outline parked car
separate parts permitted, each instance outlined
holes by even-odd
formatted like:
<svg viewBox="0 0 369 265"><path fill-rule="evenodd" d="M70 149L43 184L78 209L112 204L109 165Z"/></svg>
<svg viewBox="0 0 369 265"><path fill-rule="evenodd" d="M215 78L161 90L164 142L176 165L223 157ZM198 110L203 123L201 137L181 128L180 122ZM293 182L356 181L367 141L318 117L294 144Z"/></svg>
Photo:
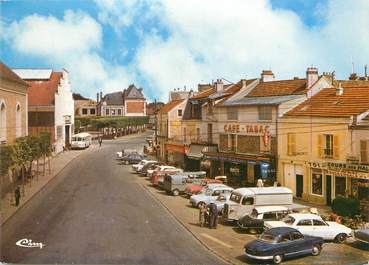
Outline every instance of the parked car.
<svg viewBox="0 0 369 265"><path fill-rule="evenodd" d="M198 184L194 183L187 185L187 186L184 192L188 196L190 196L201 193L205 186L212 183L221 184L223 184L224 183L220 180L207 178L203 178Z"/></svg>
<svg viewBox="0 0 369 265"><path fill-rule="evenodd" d="M146 174L148 170L152 170L159 166L163 165L163 163L159 162L149 162L149 163L144 165L138 172L142 175L146 176Z"/></svg>
<svg viewBox="0 0 369 265"><path fill-rule="evenodd" d="M151 178L151 182L153 186L158 186L159 182L162 181L163 181L165 175L170 175L178 173L183 171L182 169L176 168L170 168L168 169L161 170L154 172L154 173Z"/></svg>
<svg viewBox="0 0 369 265"><path fill-rule="evenodd" d="M123 149L122 151L118 152L116 152L116 157L117 159L121 159L125 156L131 154L138 154L137 150L133 149Z"/></svg>
<svg viewBox="0 0 369 265"><path fill-rule="evenodd" d="M159 165L161 166L158 166L153 169L147 170L146 176L150 178L151 178L154 173L158 171L162 171L168 169L175 169L175 167L173 166L163 165Z"/></svg>
<svg viewBox="0 0 369 265"><path fill-rule="evenodd" d="M304 235L294 228L286 227L279 227L270 229L264 232L259 238L248 243L244 247L246 256L252 259L261 260L272 260L276 264L280 264L285 257L291 257L309 254L309 253L317 257L321 252L323 244L323 239L319 237L309 236Z"/></svg>
<svg viewBox="0 0 369 265"><path fill-rule="evenodd" d="M343 243L348 237L352 236L352 230L344 225L335 222L329 221L325 221L319 216L315 214L296 213L292 214L288 214L286 217L279 221L269 221L265 222L265 228L282 227L291 227L295 228L305 235L317 236L321 237L326 240L334 240L339 243Z"/></svg>
<svg viewBox="0 0 369 265"><path fill-rule="evenodd" d="M217 206L218 214L222 216L223 214L224 206L226 202L227 201L228 201L231 195L231 193L222 193L224 194L220 194L214 201L210 201L213 203Z"/></svg>
<svg viewBox="0 0 369 265"><path fill-rule="evenodd" d="M142 160L137 164L132 165L132 169L137 172L139 172L146 164L154 162L158 162L154 160L149 160L143 159L145 160Z"/></svg>
<svg viewBox="0 0 369 265"><path fill-rule="evenodd" d="M164 189L165 190L175 196L176 196L185 191L188 185L191 185L191 183L200 183L206 176L206 172L204 171L198 171L196 172L184 172L173 175L168 175L164 177L164 181L163 185Z"/></svg>
<svg viewBox="0 0 369 265"><path fill-rule="evenodd" d="M237 221L239 218L251 213L254 208L260 206L284 206L293 209L299 207L304 207L306 206L298 205L293 203L293 191L285 187L251 187L249 188L240 188L233 191L229 201L226 202L224 209L223 219L227 221Z"/></svg>
<svg viewBox="0 0 369 265"><path fill-rule="evenodd" d="M354 236L356 240L369 244L369 228L365 229L356 230L354 233Z"/></svg>
<svg viewBox="0 0 369 265"><path fill-rule="evenodd" d="M138 154L130 154L128 155L127 155L121 158L121 161L126 164L128 165L129 164L133 164L138 163L142 160L146 158L145 156Z"/></svg>
<svg viewBox="0 0 369 265"><path fill-rule="evenodd" d="M264 227L264 222L267 221L272 221L279 220L285 217L290 211L287 207L279 206L262 206L260 207L255 207L252 212L251 214L247 215L244 216L239 219L237 223L239 227L240 228L246 230L262 230Z"/></svg>
<svg viewBox="0 0 369 265"><path fill-rule="evenodd" d="M192 195L190 198L190 202L193 207L198 207L202 204L206 205L217 199L220 194L229 193L231 193L234 189L223 184L216 184L216 185L208 187L204 192L196 195Z"/></svg>

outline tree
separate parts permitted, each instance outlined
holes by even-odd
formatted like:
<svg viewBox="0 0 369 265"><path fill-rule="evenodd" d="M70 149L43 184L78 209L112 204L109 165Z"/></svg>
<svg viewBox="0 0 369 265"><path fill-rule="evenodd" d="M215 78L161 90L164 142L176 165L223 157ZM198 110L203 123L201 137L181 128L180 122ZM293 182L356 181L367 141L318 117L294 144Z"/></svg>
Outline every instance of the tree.
<svg viewBox="0 0 369 265"><path fill-rule="evenodd" d="M52 152L51 139L51 134L47 132L42 132L41 134L40 132L39 142L41 154L39 155L43 156L44 160L43 167L43 175L45 175L45 171L46 157L48 157L50 156ZM50 160L49 162L49 173L50 171Z"/></svg>
<svg viewBox="0 0 369 265"><path fill-rule="evenodd" d="M37 179L38 177L38 167L39 163L38 162L42 155L40 142L40 138L39 137L31 136L27 136L26 139L26 141L29 147L29 157L28 155L29 161L28 159L29 164L28 171L28 175L31 176L31 177L33 181L32 166L34 161L37 160Z"/></svg>
<svg viewBox="0 0 369 265"><path fill-rule="evenodd" d="M17 138L15 144L13 145L12 160L14 161L15 165L21 168L22 180L22 193L24 197L25 190L25 186L24 188L25 182L25 169L26 165L30 158L29 159L30 153L30 148L27 141L26 137L19 137L21 138Z"/></svg>

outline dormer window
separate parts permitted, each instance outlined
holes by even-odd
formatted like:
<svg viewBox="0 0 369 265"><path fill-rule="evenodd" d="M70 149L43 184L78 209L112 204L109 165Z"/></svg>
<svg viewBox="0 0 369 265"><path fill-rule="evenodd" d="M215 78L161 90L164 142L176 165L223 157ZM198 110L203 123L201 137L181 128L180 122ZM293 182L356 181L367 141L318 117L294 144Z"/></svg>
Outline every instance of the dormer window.
<svg viewBox="0 0 369 265"><path fill-rule="evenodd" d="M177 114L178 117L182 117L183 113L183 110L182 109L178 109Z"/></svg>

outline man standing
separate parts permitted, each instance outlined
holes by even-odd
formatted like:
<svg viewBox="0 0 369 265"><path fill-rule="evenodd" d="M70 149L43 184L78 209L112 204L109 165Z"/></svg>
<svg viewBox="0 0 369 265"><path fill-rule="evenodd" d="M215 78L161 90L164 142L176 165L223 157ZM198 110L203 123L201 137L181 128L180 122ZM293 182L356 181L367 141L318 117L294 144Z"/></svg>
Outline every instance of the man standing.
<svg viewBox="0 0 369 265"><path fill-rule="evenodd" d="M102 144L102 137L100 135L98 140L99 144L100 148Z"/></svg>
<svg viewBox="0 0 369 265"><path fill-rule="evenodd" d="M15 196L15 199L16 203L15 203L17 207L19 204L19 203L21 195L19 186L17 186L15 190L15 194L14 192Z"/></svg>
<svg viewBox="0 0 369 265"><path fill-rule="evenodd" d="M199 224L202 228L204 226L205 222L205 218L206 206L204 204L200 204L199 207Z"/></svg>
<svg viewBox="0 0 369 265"><path fill-rule="evenodd" d="M209 205L210 211L210 219L209 226L210 230L212 228L216 229L217 227L218 210L216 204L212 203Z"/></svg>

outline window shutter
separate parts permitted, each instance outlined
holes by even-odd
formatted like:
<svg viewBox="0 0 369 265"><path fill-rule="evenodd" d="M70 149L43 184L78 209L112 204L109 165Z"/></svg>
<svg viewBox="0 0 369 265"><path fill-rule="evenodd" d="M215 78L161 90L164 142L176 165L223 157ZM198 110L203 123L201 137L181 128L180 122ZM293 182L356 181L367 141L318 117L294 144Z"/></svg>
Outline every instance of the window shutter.
<svg viewBox="0 0 369 265"><path fill-rule="evenodd" d="M333 158L335 159L339 159L340 156L339 151L340 151L339 144L339 137L338 135L334 135L333 138Z"/></svg>
<svg viewBox="0 0 369 265"><path fill-rule="evenodd" d="M296 154L296 134L294 133L290 136L292 137L291 140L292 140L291 145L291 149L293 150L291 150L293 155Z"/></svg>
<svg viewBox="0 0 369 265"><path fill-rule="evenodd" d="M368 163L369 161L368 157L368 153L369 141L363 140L361 141L360 142L360 151L361 163Z"/></svg>
<svg viewBox="0 0 369 265"><path fill-rule="evenodd" d="M289 132L287 135L287 153L288 155L292 155L291 144L291 136L292 136Z"/></svg>
<svg viewBox="0 0 369 265"><path fill-rule="evenodd" d="M287 151L288 155L294 155L296 152L296 135L293 133L288 133L287 136Z"/></svg>
<svg viewBox="0 0 369 265"><path fill-rule="evenodd" d="M318 143L317 148L318 152L318 156L322 158L324 153L323 144L324 138L323 140L324 135L320 134L318 136Z"/></svg>

